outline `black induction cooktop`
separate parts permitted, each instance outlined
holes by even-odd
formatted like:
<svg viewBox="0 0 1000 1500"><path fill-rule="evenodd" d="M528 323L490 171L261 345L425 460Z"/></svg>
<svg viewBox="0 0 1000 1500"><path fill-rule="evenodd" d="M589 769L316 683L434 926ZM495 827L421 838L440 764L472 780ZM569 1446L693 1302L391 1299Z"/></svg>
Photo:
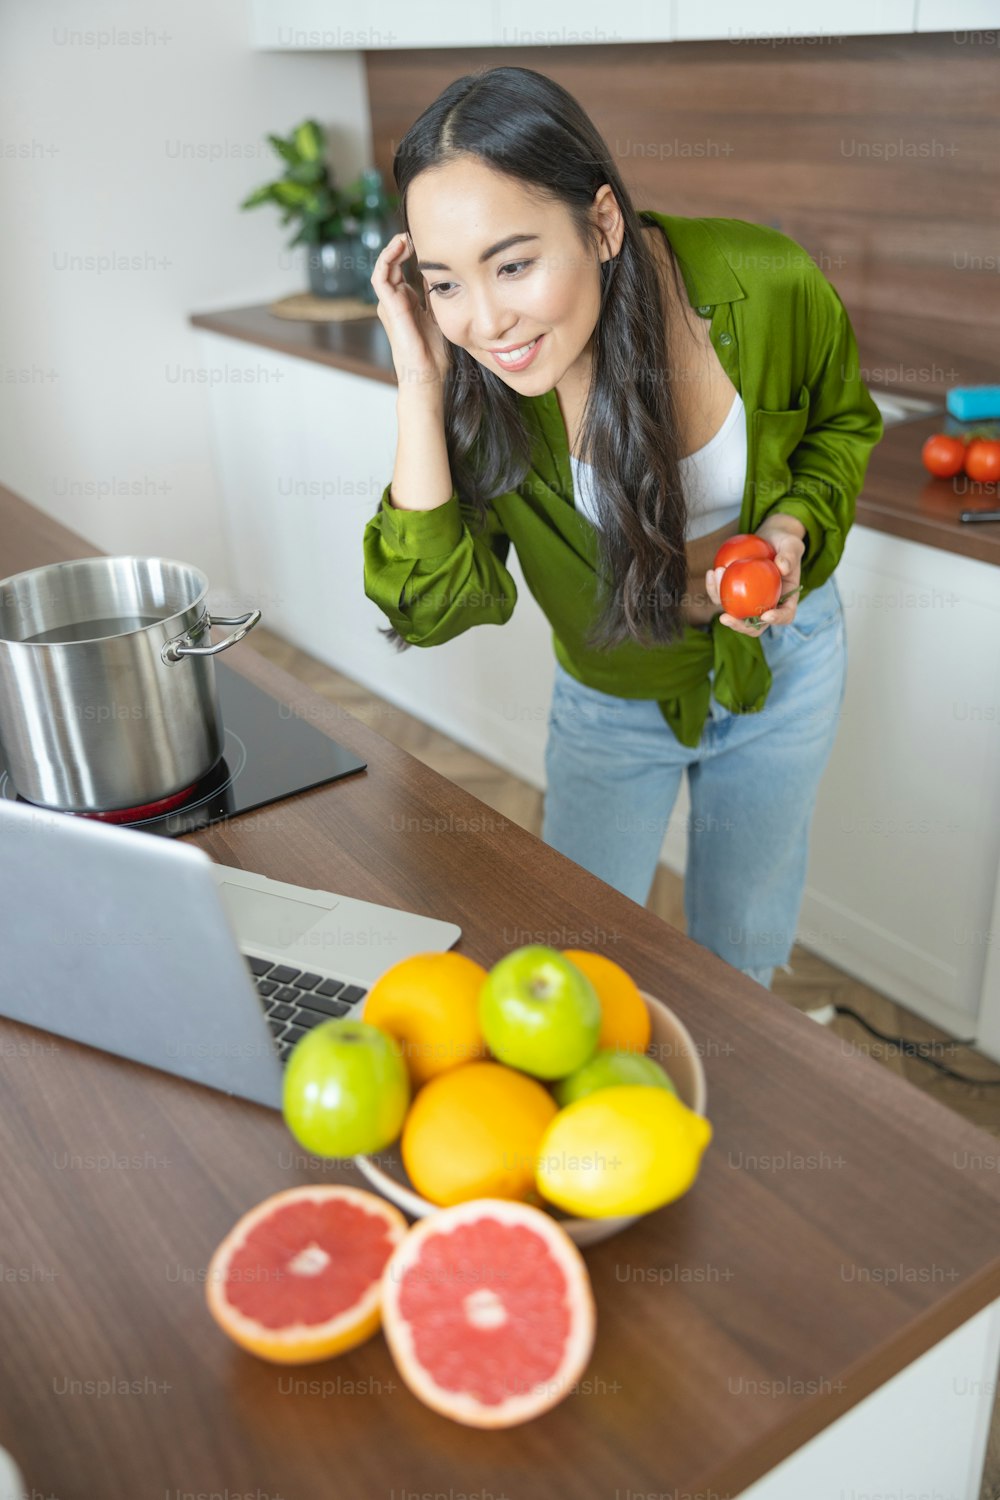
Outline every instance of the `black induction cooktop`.
<svg viewBox="0 0 1000 1500"><path fill-rule="evenodd" d="M225 729L223 755L177 808L157 815L115 820L115 824L167 836L178 836L366 769L368 764L324 734L285 705L222 663L215 663L221 719ZM23 802L10 778L0 745L0 798ZM330 705L331 716L337 712L334 704Z"/></svg>

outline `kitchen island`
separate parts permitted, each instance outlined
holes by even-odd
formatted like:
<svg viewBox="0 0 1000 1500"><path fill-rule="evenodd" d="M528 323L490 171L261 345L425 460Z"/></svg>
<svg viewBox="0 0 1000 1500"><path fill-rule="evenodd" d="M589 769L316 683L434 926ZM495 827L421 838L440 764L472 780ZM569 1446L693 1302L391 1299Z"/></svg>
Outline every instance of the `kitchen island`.
<svg viewBox="0 0 1000 1500"><path fill-rule="evenodd" d="M211 1253L241 1214L277 1190L320 1180L365 1184L353 1168L304 1156L276 1113L11 1022L0 1021L4 1323L0 1432L33 1493L83 1500L242 1493L294 1500L435 1493L527 1500L861 1500L874 1494L977 1500L1000 1351L1000 1186L996 1142L257 655L249 644L232 658L235 670L368 762L365 772L188 836L218 862L456 921L463 929L457 949L489 967L514 946L533 941L605 951L680 1015L705 1065L713 1139L691 1192L586 1254L598 1308L598 1337L589 1368L568 1400L529 1425L498 1434L461 1428L425 1408L400 1384L381 1335L334 1361L293 1371L267 1365L231 1345L207 1315L204 1280ZM9 492L0 492L5 573L95 554L97 549ZM92 1003L83 944L75 1004Z"/></svg>

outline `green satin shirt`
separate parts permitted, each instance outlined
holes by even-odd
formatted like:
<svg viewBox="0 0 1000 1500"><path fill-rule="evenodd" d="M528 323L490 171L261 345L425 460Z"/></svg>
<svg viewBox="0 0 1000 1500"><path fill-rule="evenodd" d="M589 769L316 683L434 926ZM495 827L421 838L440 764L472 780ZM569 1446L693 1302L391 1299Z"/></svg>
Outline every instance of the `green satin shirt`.
<svg viewBox="0 0 1000 1500"><path fill-rule="evenodd" d="M709 631L689 626L672 645L644 646L633 640L599 653L582 644L597 611L597 542L592 522L575 509L567 433L554 390L536 397L518 397L534 440L530 470L519 488L491 499L488 530L474 535L464 518L458 492L430 512L394 509L388 483L364 533L364 589L404 639L416 646L437 646L477 624L505 624L516 605L517 588L504 563L513 542L526 583L551 625L554 654L567 672L594 689L626 698L654 699L678 740L693 749L699 743L711 695L733 713L758 712L764 707L772 679L759 638L742 635L714 618ZM644 210L641 215L662 225L677 257L690 303L701 317L710 318L712 347L744 402L747 431L747 471L738 530L754 533L774 511L799 518L806 530L799 600L830 578L841 557L872 447L882 438L882 417L860 377L856 340L840 297L802 246L776 230L736 219L677 217Z"/></svg>

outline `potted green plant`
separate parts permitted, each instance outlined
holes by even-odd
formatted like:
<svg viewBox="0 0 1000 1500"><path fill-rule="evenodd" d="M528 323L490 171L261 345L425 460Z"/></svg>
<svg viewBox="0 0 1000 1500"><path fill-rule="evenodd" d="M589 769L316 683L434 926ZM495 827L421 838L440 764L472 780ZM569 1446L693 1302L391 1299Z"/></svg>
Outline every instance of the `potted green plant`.
<svg viewBox="0 0 1000 1500"><path fill-rule="evenodd" d="M333 168L327 160L325 136L317 121L309 119L296 126L287 139L272 133L266 137L285 165L283 177L253 190L239 207L247 210L271 201L282 210L282 225L299 219L300 224L288 247L304 244L307 248L310 290L317 296L334 297L360 296L367 301L376 301L369 279L378 253L394 232L392 224L399 198L384 194L380 172L369 168L354 183L343 189L336 184Z"/></svg>

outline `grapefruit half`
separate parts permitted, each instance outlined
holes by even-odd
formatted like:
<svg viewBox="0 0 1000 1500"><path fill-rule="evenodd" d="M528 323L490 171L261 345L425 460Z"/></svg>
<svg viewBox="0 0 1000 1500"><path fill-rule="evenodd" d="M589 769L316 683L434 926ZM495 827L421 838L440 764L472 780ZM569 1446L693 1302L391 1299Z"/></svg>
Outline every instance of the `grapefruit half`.
<svg viewBox="0 0 1000 1500"><path fill-rule="evenodd" d="M484 1428L508 1427L532 1419L564 1399L590 1360L595 1333L595 1306L588 1272L580 1252L553 1218L537 1208L508 1200L483 1198L442 1209L417 1223L393 1252L382 1279L383 1330L402 1379L419 1399L436 1411L466 1425Z"/></svg>
<svg viewBox="0 0 1000 1500"><path fill-rule="evenodd" d="M242 1217L219 1245L210 1262L206 1282L207 1305L219 1326L238 1344L265 1360L286 1365L324 1360L368 1339L381 1324L381 1282L388 1259L407 1233L407 1221L394 1206L366 1191L336 1184L296 1187L274 1194Z"/></svg>

